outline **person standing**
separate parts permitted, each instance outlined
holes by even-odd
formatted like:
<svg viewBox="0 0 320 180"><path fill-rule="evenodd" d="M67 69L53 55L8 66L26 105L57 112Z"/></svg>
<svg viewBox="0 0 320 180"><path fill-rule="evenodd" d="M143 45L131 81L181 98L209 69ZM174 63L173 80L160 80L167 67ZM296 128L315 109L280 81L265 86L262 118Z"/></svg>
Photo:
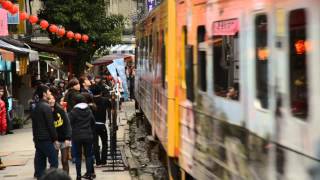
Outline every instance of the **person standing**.
<svg viewBox="0 0 320 180"><path fill-rule="evenodd" d="M76 104L69 114L69 117L72 129L72 138L73 144L77 147L75 148L76 164L77 180L81 180L81 177L88 179L92 179L94 170L93 169L92 146L93 148L93 132L92 128L93 128L95 124L95 120L91 110L89 106L86 101L85 97L81 94L77 94L75 97L75 102ZM84 153L86 160L86 168L87 172L85 176L81 176L81 165L82 153L82 149L84 149Z"/></svg>
<svg viewBox="0 0 320 180"><path fill-rule="evenodd" d="M68 90L66 94L65 93L64 101L67 102L67 112L70 112L73 108L75 104L74 99L75 96L80 93L80 84L77 78L74 78L70 80L68 84Z"/></svg>
<svg viewBox="0 0 320 180"><path fill-rule="evenodd" d="M61 152L61 161L63 169L68 175L69 173L68 155L71 145L71 141L70 143L71 137L71 126L68 118L65 112L61 106L57 103L55 99L56 99L55 96L51 96L49 103L53 113L54 121L54 125L56 129L58 137L59 144L59 148ZM51 87L50 90L52 89Z"/></svg>
<svg viewBox="0 0 320 180"><path fill-rule="evenodd" d="M7 130L6 112L6 107L5 103L2 99L2 98L4 94L4 88L1 88L0 86L0 135L5 135ZM0 170L6 169L5 168L5 167L2 162L0 156Z"/></svg>
<svg viewBox="0 0 320 180"><path fill-rule="evenodd" d="M35 94L39 98L39 102L36 103L35 107L31 113L32 123L33 140L35 144L35 150L36 148L35 155L35 177L40 178L43 174L46 167L46 162L48 157L50 168L58 168L58 157L57 150L59 145L58 138L56 130L54 126L54 121L51 109L48 103L51 93L48 86L43 85L39 85L36 90Z"/></svg>
<svg viewBox="0 0 320 180"><path fill-rule="evenodd" d="M106 165L107 160L108 136L106 126L105 124L107 119L107 111L111 110L111 104L108 100L108 99L102 96L102 91L99 86L94 86L92 89L93 95L94 95L93 99L95 104L96 104L96 109L92 112L94 112L94 116L96 121L95 126L95 133L96 131L94 138L94 149L96 161L96 166L98 167ZM99 138L100 137L102 145L102 149L100 154Z"/></svg>
<svg viewBox="0 0 320 180"><path fill-rule="evenodd" d="M7 131L7 124L6 109L6 105L3 99L4 93L5 95L5 90L3 86L0 86L0 135L5 135Z"/></svg>
<svg viewBox="0 0 320 180"><path fill-rule="evenodd" d="M82 76L82 78L81 76L79 80L80 86L80 92L83 93L87 93L92 94L92 92L90 90L91 83L87 77L86 76Z"/></svg>

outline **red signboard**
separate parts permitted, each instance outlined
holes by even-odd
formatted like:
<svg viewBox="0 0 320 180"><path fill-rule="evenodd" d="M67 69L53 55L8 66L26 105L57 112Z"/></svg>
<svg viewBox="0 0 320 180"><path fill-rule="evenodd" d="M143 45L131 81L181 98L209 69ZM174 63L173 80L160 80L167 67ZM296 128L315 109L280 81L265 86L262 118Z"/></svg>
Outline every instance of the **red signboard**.
<svg viewBox="0 0 320 180"><path fill-rule="evenodd" d="M8 21L7 17L8 19L7 15L7 11L1 8L0 9L0 36L7 36L8 34L8 26L7 19Z"/></svg>
<svg viewBox="0 0 320 180"><path fill-rule="evenodd" d="M238 19L233 19L229 20L219 21L213 23L213 34L214 36L221 35L235 35L239 30L239 23Z"/></svg>

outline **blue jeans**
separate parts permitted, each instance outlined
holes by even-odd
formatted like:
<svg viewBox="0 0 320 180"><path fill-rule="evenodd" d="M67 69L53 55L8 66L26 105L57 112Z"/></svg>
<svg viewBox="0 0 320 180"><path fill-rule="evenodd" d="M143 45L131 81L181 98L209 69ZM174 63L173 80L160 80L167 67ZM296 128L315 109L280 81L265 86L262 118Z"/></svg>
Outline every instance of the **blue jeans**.
<svg viewBox="0 0 320 180"><path fill-rule="evenodd" d="M93 166L93 156L92 158L93 146L92 141L83 141L79 140L81 141L74 141L74 144L76 148L73 150L75 150L76 164L76 168L77 176L80 177L81 175L81 169L82 153L82 149L84 150L84 154L86 159L86 170L89 175L93 174L94 171Z"/></svg>
<svg viewBox="0 0 320 180"><path fill-rule="evenodd" d="M42 141L40 142L35 142L35 147L36 149L34 161L35 175L38 178L40 178L43 174L46 168L46 165L47 157L50 165L50 168L58 168L58 153L53 144L51 141Z"/></svg>

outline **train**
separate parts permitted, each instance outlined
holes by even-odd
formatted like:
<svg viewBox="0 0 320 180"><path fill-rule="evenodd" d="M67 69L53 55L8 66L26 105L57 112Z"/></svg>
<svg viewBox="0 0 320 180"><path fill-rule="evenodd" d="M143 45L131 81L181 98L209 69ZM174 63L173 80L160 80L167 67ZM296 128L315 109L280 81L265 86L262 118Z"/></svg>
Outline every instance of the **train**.
<svg viewBox="0 0 320 180"><path fill-rule="evenodd" d="M318 80L320 73L320 0L169 0L163 0L136 25L136 57L135 98L152 129L152 135L158 139L166 153L170 179L232 180L236 179L247 180L297 180L320 179L320 84Z"/></svg>

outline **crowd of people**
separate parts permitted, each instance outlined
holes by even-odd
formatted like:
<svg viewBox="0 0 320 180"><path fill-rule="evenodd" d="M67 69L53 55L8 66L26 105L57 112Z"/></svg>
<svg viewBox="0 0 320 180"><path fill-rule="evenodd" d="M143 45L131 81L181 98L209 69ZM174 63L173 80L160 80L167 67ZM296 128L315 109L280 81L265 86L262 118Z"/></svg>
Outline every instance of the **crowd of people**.
<svg viewBox="0 0 320 180"><path fill-rule="evenodd" d="M76 168L77 180L82 178L87 179L93 179L96 177L95 172L95 168L107 166L108 132L106 124L110 118L112 109L111 98L112 92L120 91L114 88L120 87L119 81L115 81L112 77L108 76L104 79L98 76L93 79L85 75L78 78L71 78L65 87L65 81L59 81L55 83L36 83L35 91L33 101L31 104L31 113L33 136L35 147L34 170L35 170L34 177L40 179L45 173L48 161L50 165L50 169L54 168L58 168L58 153L60 150L62 169L69 175L69 160L72 160ZM86 172L82 175L81 168L82 157L85 157Z"/></svg>

